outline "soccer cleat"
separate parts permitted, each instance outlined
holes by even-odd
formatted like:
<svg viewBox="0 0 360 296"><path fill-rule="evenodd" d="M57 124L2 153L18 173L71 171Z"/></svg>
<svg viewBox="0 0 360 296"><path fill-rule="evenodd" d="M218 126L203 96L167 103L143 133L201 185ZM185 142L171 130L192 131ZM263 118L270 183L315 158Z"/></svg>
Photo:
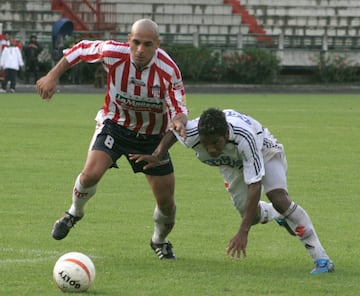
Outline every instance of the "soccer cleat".
<svg viewBox="0 0 360 296"><path fill-rule="evenodd" d="M295 236L296 236L296 234L291 228L287 222L285 218L277 218L275 219L278 224L283 227L288 231L290 235Z"/></svg>
<svg viewBox="0 0 360 296"><path fill-rule="evenodd" d="M160 260L165 259L176 259L175 255L172 250L172 244L168 241L167 243L157 244L152 242L152 239L150 242L151 249L152 248L159 258Z"/></svg>
<svg viewBox="0 0 360 296"><path fill-rule="evenodd" d="M52 234L53 238L57 240L60 240L66 237L70 230L75 225L77 221L78 221L83 217L76 217L65 211L65 215L56 221L53 227Z"/></svg>
<svg viewBox="0 0 360 296"><path fill-rule="evenodd" d="M314 262L315 264L315 268L309 273L312 274L316 274L334 272L335 270L335 268L333 262L329 259L318 259Z"/></svg>

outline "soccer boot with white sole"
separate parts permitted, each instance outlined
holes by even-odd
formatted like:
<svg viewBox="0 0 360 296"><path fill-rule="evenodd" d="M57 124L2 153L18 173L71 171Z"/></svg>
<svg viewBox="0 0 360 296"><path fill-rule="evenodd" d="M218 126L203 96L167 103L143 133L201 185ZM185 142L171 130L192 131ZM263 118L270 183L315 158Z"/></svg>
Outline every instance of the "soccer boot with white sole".
<svg viewBox="0 0 360 296"><path fill-rule="evenodd" d="M318 259L313 263L315 263L315 267L314 268L310 273L311 274L330 273L335 271L335 267L333 262L329 259L325 259L321 258L322 259Z"/></svg>
<svg viewBox="0 0 360 296"><path fill-rule="evenodd" d="M284 227L288 232L290 235L295 236L296 236L296 234L291 228L285 219L286 218L276 218L275 220L279 225L280 226Z"/></svg>
<svg viewBox="0 0 360 296"><path fill-rule="evenodd" d="M154 243L151 239L150 244L151 247L159 258L160 260L167 259L176 259L175 255L173 252L172 248L172 244L168 241L167 243L158 244Z"/></svg>
<svg viewBox="0 0 360 296"><path fill-rule="evenodd" d="M65 215L56 221L53 227L52 233L52 237L57 240L60 240L66 237L70 230L82 217L83 216L79 217L74 216L67 212L65 212Z"/></svg>

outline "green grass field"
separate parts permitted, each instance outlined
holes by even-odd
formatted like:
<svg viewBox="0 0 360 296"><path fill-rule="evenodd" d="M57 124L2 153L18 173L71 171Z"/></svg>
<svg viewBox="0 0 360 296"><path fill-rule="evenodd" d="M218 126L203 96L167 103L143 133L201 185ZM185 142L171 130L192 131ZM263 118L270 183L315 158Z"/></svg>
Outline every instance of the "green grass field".
<svg viewBox="0 0 360 296"><path fill-rule="evenodd" d="M97 271L96 281L86 295L162 296L167 295L227 295L358 295L360 268L359 250L360 238L358 229L360 206L359 200L360 134L360 95L300 95L275 94L271 95L210 95L188 94L188 105L191 111L190 118L196 117L207 107L232 108L248 113L263 123L285 145L289 167L288 184L293 199L305 208L310 215L320 238L336 266L336 273L313 276L309 274L313 264L302 244L275 223L255 226L250 233L246 260L232 260L225 256L226 245L240 224L240 217L232 206L217 169L206 166L196 160L191 150L176 144L171 151L177 174L176 196L178 209L177 223L170 237L178 260L170 261L159 261L148 245L153 229L152 216L154 201L143 175L134 175L124 158L119 161L120 169L109 171L101 181L96 196L88 203L85 217L62 242L53 240L50 234L54 221L70 206L72 186L76 177L82 168L93 129L96 110L102 105L102 95L57 94L51 103L44 102L35 94L2 94L0 98L0 122L1 128L0 151L0 193L1 197L0 218L0 295L50 296L63 294L56 286L52 278L52 269L59 256L70 251L78 251L89 255L94 261Z"/></svg>

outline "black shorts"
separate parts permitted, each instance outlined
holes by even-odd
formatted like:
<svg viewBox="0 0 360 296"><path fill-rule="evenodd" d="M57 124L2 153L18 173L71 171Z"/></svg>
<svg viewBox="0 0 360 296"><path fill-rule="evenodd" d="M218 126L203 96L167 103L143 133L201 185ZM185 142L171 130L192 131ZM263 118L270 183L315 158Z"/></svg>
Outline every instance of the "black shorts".
<svg viewBox="0 0 360 296"><path fill-rule="evenodd" d="M112 167L117 167L116 162L123 155L125 155L131 165L133 170L135 173L142 172L149 175L160 176L168 175L174 171L169 152L166 153L161 161L161 164L154 168L143 171L143 167L146 163L145 162L135 163L135 161L130 160L128 156L130 154L152 154L160 142L162 137L161 135L149 135L139 134L119 125L109 119L104 121L104 126L96 138L91 150L98 150L106 152L111 157L113 161Z"/></svg>

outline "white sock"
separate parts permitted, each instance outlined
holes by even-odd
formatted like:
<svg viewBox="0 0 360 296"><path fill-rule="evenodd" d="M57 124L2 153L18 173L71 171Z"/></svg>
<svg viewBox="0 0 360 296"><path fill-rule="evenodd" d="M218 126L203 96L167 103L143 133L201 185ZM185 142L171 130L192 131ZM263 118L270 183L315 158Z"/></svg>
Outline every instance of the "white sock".
<svg viewBox="0 0 360 296"><path fill-rule="evenodd" d="M83 187L80 182L80 177L80 173L75 182L75 183L72 196L72 204L68 212L72 215L78 217L82 217L84 214L84 209L85 205L90 198L95 194L97 185L87 188Z"/></svg>
<svg viewBox="0 0 360 296"><path fill-rule="evenodd" d="M173 213L171 216L166 216L156 207L154 211L153 217L154 221L154 232L152 237L152 241L155 243L159 244L167 242L166 238L171 231L175 223L176 208L174 208Z"/></svg>
<svg viewBox="0 0 360 296"><path fill-rule="evenodd" d="M268 203L260 200L259 202L260 214L260 219L259 223L260 223L264 224L273 220L276 218L280 217L280 213L276 211L272 204L273 203Z"/></svg>
<svg viewBox="0 0 360 296"><path fill-rule="evenodd" d="M288 210L283 214L286 220L289 225L297 235L314 261L320 258L328 259L329 257L320 242L310 218L304 209L298 205L292 202Z"/></svg>

